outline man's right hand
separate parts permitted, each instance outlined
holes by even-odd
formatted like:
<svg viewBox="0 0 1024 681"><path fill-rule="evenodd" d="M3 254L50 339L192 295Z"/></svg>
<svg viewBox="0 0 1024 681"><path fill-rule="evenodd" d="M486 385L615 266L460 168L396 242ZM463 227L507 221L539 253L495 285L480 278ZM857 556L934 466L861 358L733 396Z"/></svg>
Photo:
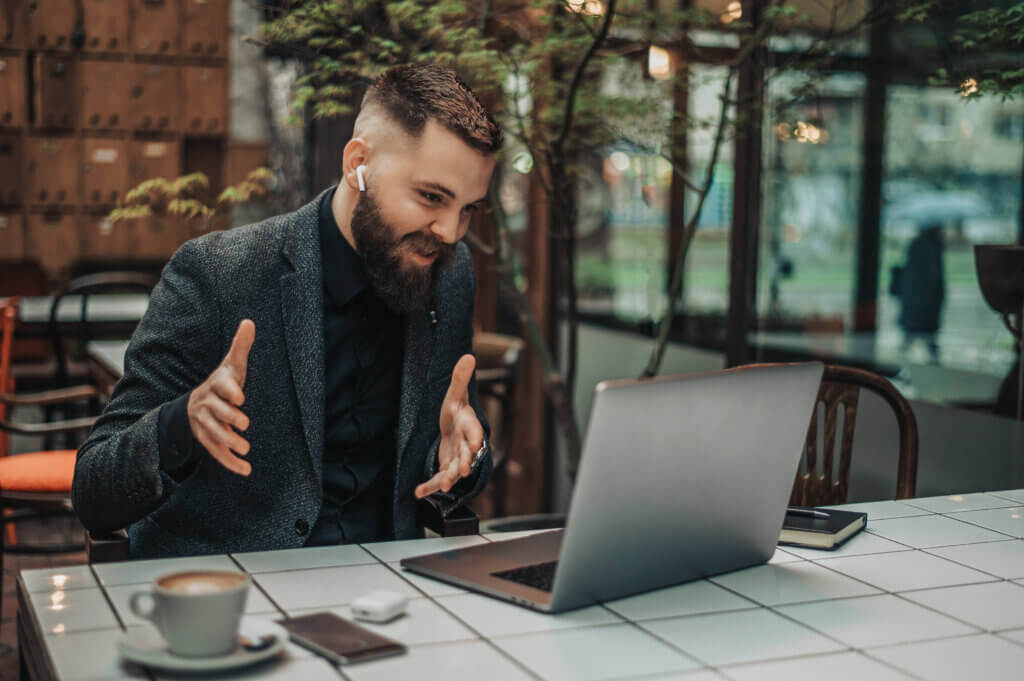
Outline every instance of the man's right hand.
<svg viewBox="0 0 1024 681"><path fill-rule="evenodd" d="M245 319L240 323L230 349L220 364L205 381L192 391L187 402L187 412L192 434L221 465L239 475L248 476L253 468L249 462L238 457L249 454L250 443L235 431L246 431L250 424L249 417L239 409L245 400L243 389L246 377L248 356L255 337L255 326L253 320Z"/></svg>

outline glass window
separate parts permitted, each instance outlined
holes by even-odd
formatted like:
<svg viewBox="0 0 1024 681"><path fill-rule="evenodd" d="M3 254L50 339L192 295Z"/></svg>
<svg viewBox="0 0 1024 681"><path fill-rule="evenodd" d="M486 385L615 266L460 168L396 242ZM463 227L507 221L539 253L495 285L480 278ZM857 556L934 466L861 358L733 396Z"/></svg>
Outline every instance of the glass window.
<svg viewBox="0 0 1024 681"><path fill-rule="evenodd" d="M992 400L1015 359L1012 337L982 298L975 269L973 247L977 243L1015 243L1021 216L1021 172L1024 161L1024 141L1020 132L1024 103L989 97L967 100L947 88L891 86L888 95L883 197L881 285L877 343L879 353L901 362L916 394L925 400L974 402ZM932 366L947 369L940 380L924 380L936 374Z"/></svg>
<svg viewBox="0 0 1024 681"><path fill-rule="evenodd" d="M603 96L649 105L645 113L636 112L610 124L615 131L609 143L579 158L577 189L578 204L576 280L580 312L630 322L649 320L663 313L666 284L665 269L669 199L672 165L665 159L672 100L670 82L643 77L643 64L635 60L622 60L606 68L601 87Z"/></svg>
<svg viewBox="0 0 1024 681"><path fill-rule="evenodd" d="M713 172L713 180L697 221L697 229L687 257L684 273L683 303L688 317L710 317L720 320L723 329L729 294L729 254L733 201L733 137L731 128L727 128ZM691 123L687 144L690 183L703 186L712 154L716 129L721 111L721 99L725 82L726 67L695 65L691 69L689 104ZM690 220L698 206L699 194L688 188L685 194L686 222ZM735 78L730 96L735 98ZM731 118L736 112L730 111Z"/></svg>
<svg viewBox="0 0 1024 681"><path fill-rule="evenodd" d="M851 329L859 214L865 78L859 73L840 73L808 79L802 74L778 73L769 77L765 105L762 182L762 225L757 287L759 327L765 331L839 332Z"/></svg>

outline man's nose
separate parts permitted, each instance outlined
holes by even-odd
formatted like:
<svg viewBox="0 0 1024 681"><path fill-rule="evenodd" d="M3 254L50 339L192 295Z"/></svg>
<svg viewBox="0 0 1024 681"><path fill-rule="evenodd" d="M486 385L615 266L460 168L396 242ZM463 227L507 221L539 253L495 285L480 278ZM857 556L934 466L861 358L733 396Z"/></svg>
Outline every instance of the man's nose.
<svg viewBox="0 0 1024 681"><path fill-rule="evenodd" d="M447 211L436 219L431 227L431 232L446 244L454 244L459 238L459 232L461 225L461 211L456 210L454 211Z"/></svg>

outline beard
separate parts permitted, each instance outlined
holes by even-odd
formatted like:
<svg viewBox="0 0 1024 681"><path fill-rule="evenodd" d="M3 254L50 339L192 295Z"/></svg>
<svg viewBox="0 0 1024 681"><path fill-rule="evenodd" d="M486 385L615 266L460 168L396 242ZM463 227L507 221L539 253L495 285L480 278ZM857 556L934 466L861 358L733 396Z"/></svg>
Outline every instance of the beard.
<svg viewBox="0 0 1024 681"><path fill-rule="evenodd" d="M435 272L450 262L454 254L454 245L445 243L428 233L414 232L398 237L398 231L381 216L378 205L369 191L361 192L352 214L350 223L356 249L362 260L365 272L375 293L391 311L404 315L427 310L432 298ZM426 257L437 255L432 264L423 266L407 262L402 252L417 253Z"/></svg>

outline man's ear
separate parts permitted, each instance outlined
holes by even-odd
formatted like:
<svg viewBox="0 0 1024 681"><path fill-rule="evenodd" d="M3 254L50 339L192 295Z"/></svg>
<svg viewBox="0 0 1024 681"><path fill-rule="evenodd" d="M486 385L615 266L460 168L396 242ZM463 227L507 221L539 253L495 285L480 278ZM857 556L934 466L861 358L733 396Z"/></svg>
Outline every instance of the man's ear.
<svg viewBox="0 0 1024 681"><path fill-rule="evenodd" d="M342 163L343 181L347 183L352 190L356 191L360 190L357 174L357 167L368 165L369 159L369 146L363 138L358 137L354 137L344 146Z"/></svg>

